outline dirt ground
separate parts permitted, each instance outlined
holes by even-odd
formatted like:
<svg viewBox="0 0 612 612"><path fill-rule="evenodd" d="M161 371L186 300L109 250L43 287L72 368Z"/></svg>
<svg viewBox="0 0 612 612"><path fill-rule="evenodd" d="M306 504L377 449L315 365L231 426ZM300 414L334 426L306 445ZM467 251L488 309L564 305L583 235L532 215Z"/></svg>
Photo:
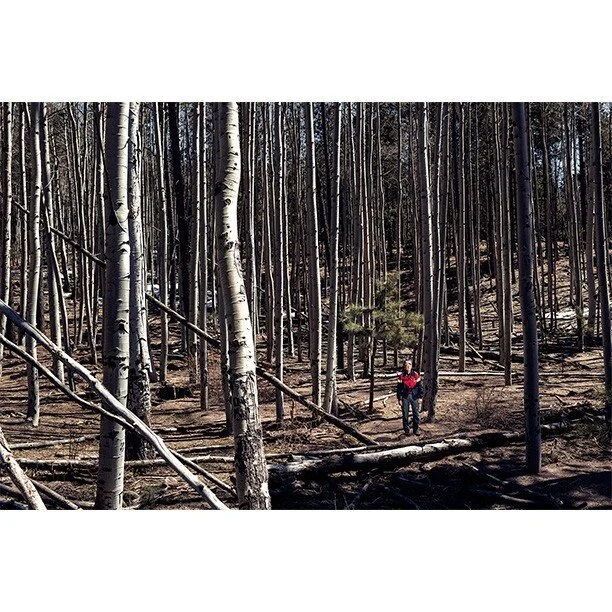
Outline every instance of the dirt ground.
<svg viewBox="0 0 612 612"><path fill-rule="evenodd" d="M271 482L272 504L275 509L469 509L551 507L541 501L552 497L563 508L612 509L611 451L603 426L603 356L601 347L590 347L582 353L574 351L571 321L551 344L540 345L540 404L544 423L582 411L565 432L542 439L542 470L538 476L526 475L523 442L451 456L434 461L418 462L394 469L348 472L280 484ZM85 508L91 508L95 498L98 418L68 400L41 378L41 420L37 429L25 423L27 384L24 364L14 356L8 356L0 386L0 424L16 458L44 461L69 460L68 465L24 464L25 473ZM522 431L522 365L518 359L513 365L513 385L505 388L499 365L468 352L467 370L497 374L464 377L442 374L435 422L424 422L418 443L494 431ZM152 427L171 448L198 459L198 464L230 485L232 477L233 439L226 432L217 354L210 349L210 411L200 412L198 386L191 389L192 397L161 401L157 395L158 385L153 385ZM262 380L258 389L266 455L269 462L287 461L287 454L300 455L317 450L362 446L355 439L320 419L292 399L286 399L284 425L275 423L274 389ZM416 437L403 434L400 411L394 396L395 378L376 377L374 411L367 411L369 380L348 381L341 372L338 376L342 418L384 446L416 444ZM149 509L207 508L206 504L167 466L135 467L127 464L124 501L126 508ZM285 382L306 396L310 393L309 365L290 356L286 360ZM179 329L174 322L169 372L170 382L179 387L188 387L185 357L179 353ZM495 350L494 290L486 288L483 294L485 349ZM453 373L458 367L458 356L442 352L440 371ZM18 448L22 443L66 439L70 442L41 448ZM15 499L0 490L0 506L6 508L20 507ZM218 497L231 508L237 504L228 493L211 485ZM388 366L376 365L379 374L393 374L391 354ZM515 296L515 334L520 331L518 296ZM263 339L258 345L260 364L266 367ZM512 350L517 357L522 353L518 338ZM89 366L84 348L76 357ZM43 363L51 363L40 348ZM12 484L3 474L0 483ZM80 382L79 391L86 392L86 386ZM153 342L154 358L159 343Z"/></svg>

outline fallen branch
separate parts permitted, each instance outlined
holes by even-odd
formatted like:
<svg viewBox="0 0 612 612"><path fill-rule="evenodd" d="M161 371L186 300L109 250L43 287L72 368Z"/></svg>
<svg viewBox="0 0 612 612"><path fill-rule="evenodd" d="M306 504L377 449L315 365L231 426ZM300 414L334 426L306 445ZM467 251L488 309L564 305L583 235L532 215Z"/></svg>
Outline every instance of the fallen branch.
<svg viewBox="0 0 612 612"><path fill-rule="evenodd" d="M177 457L168 449L162 439L156 434L140 419L116 399L92 373L48 339L44 334L28 323L3 301L0 298L0 311L17 326L43 346L55 357L72 369L88 382L93 391L103 400L108 411L120 420L130 424L132 428L151 444L156 450L177 473L215 509L227 509L226 505L221 502L207 486L181 464ZM17 347L9 342L2 336L0 340L14 351ZM104 410L94 407L96 411ZM85 401L79 398L79 403Z"/></svg>
<svg viewBox="0 0 612 612"><path fill-rule="evenodd" d="M11 350L38 369L43 374L56 386L69 397L83 407L103 415L116 422L138 435L147 438L129 422L114 414L108 412L102 408L85 400L72 391L67 387L49 370L16 345L13 344L0 334L0 342L2 342ZM221 488L233 494L233 489L202 468L198 467L197 472ZM169 451L185 465L189 465L191 460L176 451ZM21 445L21 448L34 448L34 444L41 445L47 443L29 443L32 445ZM83 436L82 439L97 439L98 435L94 434L90 436ZM66 439L68 443L71 439Z"/></svg>
<svg viewBox="0 0 612 612"><path fill-rule="evenodd" d="M509 489L511 493L515 490L520 492L524 495L553 509L559 509L563 506L563 502L549 495L539 493L532 490L526 486L500 479L490 474L482 469L468 463L462 462L463 465L483 478L497 485Z"/></svg>
<svg viewBox="0 0 612 612"><path fill-rule="evenodd" d="M297 392L259 366L256 366L256 374L293 399L310 409L328 422L334 425L346 433L369 445L377 445L377 442L368 436L362 433L344 421L326 412L320 407ZM146 298L152 303L199 336L216 349L220 349L220 342L198 327L188 321L181 315L150 294L146 293Z"/></svg>
<svg viewBox="0 0 612 612"><path fill-rule="evenodd" d="M67 242L90 259L96 263L104 269L107 263L90 252L76 241L71 238L57 229L53 227L48 227L49 231L53 233Z"/></svg>
<svg viewBox="0 0 612 612"><path fill-rule="evenodd" d="M78 510L82 509L79 505L69 500L50 488L38 481L32 480L32 482L36 488L40 493L42 497L52 501L61 508L73 510Z"/></svg>
<svg viewBox="0 0 612 612"><path fill-rule="evenodd" d="M353 510L358 502L359 502L374 480L372 476L360 490L358 494L354 498L352 502L344 509L349 510Z"/></svg>
<svg viewBox="0 0 612 612"><path fill-rule="evenodd" d="M0 429L0 464L5 467L11 480L20 492L30 508L34 510L46 510L46 507L35 487L26 474L24 473L19 464L15 459L9 447L1 428Z"/></svg>
<svg viewBox="0 0 612 612"><path fill-rule="evenodd" d="M468 489L463 491L465 495L477 497L498 502L499 503L527 508L534 508L539 506L538 502L531 500L508 495L493 491L477 489Z"/></svg>

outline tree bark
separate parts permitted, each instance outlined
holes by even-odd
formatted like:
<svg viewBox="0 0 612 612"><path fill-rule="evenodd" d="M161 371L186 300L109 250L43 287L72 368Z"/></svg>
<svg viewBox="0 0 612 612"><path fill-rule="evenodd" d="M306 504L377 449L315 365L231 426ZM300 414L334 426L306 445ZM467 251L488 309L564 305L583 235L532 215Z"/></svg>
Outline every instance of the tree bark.
<svg viewBox="0 0 612 612"><path fill-rule="evenodd" d="M339 272L338 249L340 193L340 167L342 108L339 102L335 108L334 157L334 166L331 215L330 244L330 305L328 334L326 384L323 407L324 410L338 416L338 408L336 370L336 341L338 317L338 276Z"/></svg>
<svg viewBox="0 0 612 612"><path fill-rule="evenodd" d="M130 262L129 309L129 344L128 407L145 423L150 426L151 396L149 378L151 363L148 347L148 327L145 295L146 283L146 275L141 207L141 176L142 170L141 155L141 139L139 125L140 103L136 102L129 105L128 185L128 225ZM147 459L152 455L153 449L141 438L128 433L126 441L128 459Z"/></svg>
<svg viewBox="0 0 612 612"><path fill-rule="evenodd" d="M591 103L592 144L592 178L594 185L596 244L596 255L598 275L604 360L605 388L605 412L608 429L612 424L612 336L610 302L609 274L606 247L607 243L603 194L602 151L599 103Z"/></svg>
<svg viewBox="0 0 612 612"><path fill-rule="evenodd" d="M238 112L236 103L220 103L218 111L218 120L220 152L219 167L220 171L215 180L215 204L217 212L217 249L220 278L224 285L223 299L225 304L229 339L229 376L232 393L234 438L235 442L236 485L239 508L244 509L270 509L271 505L263 443L263 436L258 409L255 355L252 328L241 267L238 245L237 210L238 187L240 178L240 152L238 122Z"/></svg>
<svg viewBox="0 0 612 612"><path fill-rule="evenodd" d="M107 110L107 122L105 155L108 183L106 194L106 267L103 309L103 384L122 406L126 406L127 401L130 346L129 342L130 314L130 245L128 223L128 143L129 105L125 103L109 103ZM99 509L118 509L122 507L124 474L125 432L123 427L103 416L100 425L99 465L95 506Z"/></svg>
<svg viewBox="0 0 612 612"><path fill-rule="evenodd" d="M517 183L517 219L518 229L520 298L523 327L524 380L524 395L526 454L526 462L529 473L538 474L541 467L541 445L539 399L538 349L537 318L533 284L534 272L534 256L532 246L531 174L525 103L514 103L512 107L515 127L515 156Z"/></svg>
<svg viewBox="0 0 612 612"><path fill-rule="evenodd" d="M12 235L12 120L12 103L8 102L3 104L4 110L3 124L4 132L4 138L2 144L3 159L2 176L3 197L4 205L1 211L0 224L1 233L0 238L0 298L7 303L11 304L11 257ZM5 316L0 315L0 334L5 334L7 321ZM2 374L4 356L4 347L3 344L0 348L0 379Z"/></svg>
<svg viewBox="0 0 612 612"><path fill-rule="evenodd" d="M158 248L159 252L158 257L160 296L161 302L168 303L168 259L167 255L168 239L167 204L164 171L164 150L162 136L160 114L160 103L155 103L154 117L155 123L156 145L157 149L156 154L159 201L160 205L159 212L159 219L160 227ZM162 385L166 383L167 377L168 349L168 327L167 314L162 310L161 315L161 331L160 366L159 380Z"/></svg>
<svg viewBox="0 0 612 612"><path fill-rule="evenodd" d="M312 103L304 103L304 110L306 123L307 193L307 221L308 233L307 240L308 248L310 305L308 322L310 333L309 347L311 368L313 403L321 405L320 371L321 367L321 294L318 229L315 156L313 119L312 112Z"/></svg>
<svg viewBox="0 0 612 612"><path fill-rule="evenodd" d="M40 205L42 188L40 140L40 124L42 112L42 103L32 103L30 127L31 140L32 187L29 210L29 233L28 242L29 249L28 260L29 266L27 312L27 321L33 325L37 324L41 268L40 219ZM40 413L39 388L39 380L38 371L34 368L28 366L28 402L27 419L34 426L38 426ZM30 355L36 360L37 355L36 342L29 336L26 340L26 347Z"/></svg>

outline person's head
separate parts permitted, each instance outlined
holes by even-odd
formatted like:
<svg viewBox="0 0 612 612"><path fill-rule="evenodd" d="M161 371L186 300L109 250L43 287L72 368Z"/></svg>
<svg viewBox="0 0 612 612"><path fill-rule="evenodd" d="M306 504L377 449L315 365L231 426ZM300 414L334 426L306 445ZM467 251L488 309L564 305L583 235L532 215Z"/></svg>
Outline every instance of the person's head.
<svg viewBox="0 0 612 612"><path fill-rule="evenodd" d="M410 373L412 369L412 362L410 359L406 359L403 364L403 371L406 373Z"/></svg>

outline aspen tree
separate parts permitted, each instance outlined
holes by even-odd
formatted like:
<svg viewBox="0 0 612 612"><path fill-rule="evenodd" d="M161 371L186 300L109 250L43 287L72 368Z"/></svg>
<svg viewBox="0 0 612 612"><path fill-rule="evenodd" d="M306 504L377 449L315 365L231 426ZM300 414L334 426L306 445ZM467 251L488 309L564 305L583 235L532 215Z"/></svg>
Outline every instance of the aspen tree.
<svg viewBox="0 0 612 612"><path fill-rule="evenodd" d="M339 273L338 250L340 193L340 173L342 106L339 102L335 108L334 145L334 169L332 187L332 200L330 238L330 305L328 339L326 381L323 409L337 416L338 412L336 370L337 357L335 348L336 344L338 309L338 277Z"/></svg>
<svg viewBox="0 0 612 612"><path fill-rule="evenodd" d="M594 198L596 245L596 255L598 275L604 362L605 388L605 415L609 430L612 423L612 336L610 302L609 271L606 250L605 246L607 242L605 218L602 161L602 151L599 103L591 103L592 155L592 175Z"/></svg>
<svg viewBox="0 0 612 612"><path fill-rule="evenodd" d="M424 352L424 395L423 406L428 412L428 421L433 421L435 417L435 411L437 384L432 377L437 377L437 369L434 365L437 349L435 338L437 334L437 306L434 302L434 277L432 207L430 183L428 135L428 110L427 103L419 104L418 131L419 183L421 231L422 265L424 332L423 338Z"/></svg>
<svg viewBox="0 0 612 612"><path fill-rule="evenodd" d="M27 313L26 321L36 328L38 311L42 256L41 252L40 229L40 207L42 187L42 176L40 144L40 126L42 110L42 103L31 103L30 133L31 137L32 189L31 188L28 222L28 240L29 244L28 261L29 273L28 282ZM40 409L39 394L39 374L37 369L28 364L28 399L27 420L34 426L38 426ZM26 350L35 359L37 358L36 341L29 336L26 340Z"/></svg>
<svg viewBox="0 0 612 612"><path fill-rule="evenodd" d="M55 239L48 226L53 226L54 216L52 194L52 181L47 119L47 105L43 103L42 108L40 129L41 145L41 165L44 202L44 211L46 222L45 242L47 263L48 293L51 339L58 347L62 348L62 337L60 317L60 303L63 299L55 250ZM53 363L53 370L60 381L64 381L64 364L54 356Z"/></svg>
<svg viewBox="0 0 612 612"><path fill-rule="evenodd" d="M190 305L189 310L191 322L196 326L199 321L199 299L200 295L199 288L200 242L201 237L200 230L201 200L199 155L201 146L200 141L201 134L199 126L202 120L200 105L196 103L194 132L195 142L195 162L194 195L191 199L191 214L189 222L190 232L190 241L191 245L189 266L190 274L189 297ZM197 335L187 330L187 346L189 377L190 384L195 385L199 379L199 340Z"/></svg>
<svg viewBox="0 0 612 612"><path fill-rule="evenodd" d="M145 295L146 281L146 269L141 208L142 152L141 137L139 125L140 103L134 102L129 104L128 179L128 221L130 264L129 311L129 365L127 406L133 412L148 426L150 425L151 397L149 378L151 363L148 346L148 331ZM129 459L145 459L153 456L153 448L140 437L128 432L127 437L127 455Z"/></svg>
<svg viewBox="0 0 612 612"><path fill-rule="evenodd" d="M396 220L396 261L397 281L397 289L398 301L402 300L401 285L401 268L402 246L402 218L403 212L402 208L403 194L402 167L402 104L398 101L397 108L397 197ZM398 367L399 356L397 348L394 351L394 368Z"/></svg>
<svg viewBox="0 0 612 612"><path fill-rule="evenodd" d="M167 203L164 172L164 151L161 126L161 115L163 111L160 107L160 103L155 103L154 112L156 151L157 172L159 200L160 207L159 212L159 219L160 227L158 248L160 299L163 303L168 303L168 271L167 252L168 242ZM159 377L162 384L166 384L167 378L168 348L168 315L163 311L160 313L161 327L160 369Z"/></svg>
<svg viewBox="0 0 612 612"><path fill-rule="evenodd" d="M526 436L526 460L528 472L538 474L541 466L541 439L540 424L537 319L533 282L534 262L532 243L531 178L525 103L514 103L512 107L515 130L515 149L517 180L517 212L519 255L519 272L521 313L523 325L524 386L524 401Z"/></svg>
<svg viewBox="0 0 612 612"><path fill-rule="evenodd" d="M223 299L225 306L229 340L229 377L232 393L233 423L235 446L236 486L239 508L244 509L267 509L271 507L267 481L268 477L263 446L263 437L258 408L255 356L252 330L238 247L237 208L238 188L240 177L240 153L237 103L220 103L218 110L219 172L215 178L215 205L217 213L217 250L220 280L223 286Z"/></svg>
<svg viewBox="0 0 612 612"><path fill-rule="evenodd" d="M573 149L574 143L571 137L569 103L565 103L563 115L564 119L563 124L564 129L565 157L564 180L567 211L570 252L570 265L572 284L571 303L574 307L576 314L578 345L580 350L584 350L583 310L582 287L582 279L579 244L579 220L577 212L577 206L573 175Z"/></svg>
<svg viewBox="0 0 612 612"><path fill-rule="evenodd" d="M20 226L21 265L20 268L20 308L25 317L28 311L29 261L29 231L28 218L25 211L28 207L27 173L26 162L26 122L28 114L28 107L27 103L22 103L20 117L20 201L21 205ZM22 336L24 344L26 339Z"/></svg>
<svg viewBox="0 0 612 612"><path fill-rule="evenodd" d="M108 103L105 157L108 187L105 192L106 208L106 247L105 254L106 266L103 311L103 384L122 405L126 406L128 393L130 305L130 244L128 224L128 141L129 103ZM122 505L124 472L125 428L102 415L100 426L99 461L97 487L95 507L99 509L119 509Z"/></svg>
<svg viewBox="0 0 612 612"><path fill-rule="evenodd" d="M4 204L0 220L0 298L7 304L11 305L11 257L12 235L12 170L11 166L12 158L12 120L13 106L11 102L3 103L3 128L4 132L2 146L3 153L2 182L3 200ZM0 334L4 335L8 321L4 315L0 315ZM0 343L0 379L2 374L4 355L4 345Z"/></svg>
<svg viewBox="0 0 612 612"><path fill-rule="evenodd" d="M306 150L307 210L306 214L307 226L307 240L309 271L309 291L310 295L309 306L309 350L311 367L312 387L312 401L319 406L321 402L320 376L321 364L321 343L322 327L320 273L319 254L317 202L313 117L312 103L304 103L304 112L306 124Z"/></svg>
<svg viewBox="0 0 612 612"><path fill-rule="evenodd" d="M456 196L458 205L457 214L458 246L457 259L458 302L459 324L459 372L465 371L466 349L466 249L465 241L466 205L466 191L464 167L463 161L464 157L464 123L465 119L463 105L457 102L455 105L458 152L455 160L456 184L457 191Z"/></svg>
<svg viewBox="0 0 612 612"><path fill-rule="evenodd" d="M208 273L208 230L207 177L206 114L207 107L206 103L200 103L199 116L199 147L197 151L198 167L198 185L201 205L199 230L200 236L200 278L199 283L200 299L199 326L203 331L207 332L207 311L209 278ZM208 410L208 350L206 342L199 342L200 356L200 406L203 411Z"/></svg>
<svg viewBox="0 0 612 612"><path fill-rule="evenodd" d="M285 268L288 262L284 261L285 247L285 240L283 215L284 183L283 171L284 167L284 153L282 145L282 138L283 126L280 103L274 103L274 123L276 135L274 142L274 164L275 168L273 205L274 231L276 238L274 247L275 255L274 289L275 295L274 323L275 329L275 375L282 383L283 377L283 360L284 314ZM280 389L276 389L276 422L282 423L284 416L284 403L283 394Z"/></svg>

